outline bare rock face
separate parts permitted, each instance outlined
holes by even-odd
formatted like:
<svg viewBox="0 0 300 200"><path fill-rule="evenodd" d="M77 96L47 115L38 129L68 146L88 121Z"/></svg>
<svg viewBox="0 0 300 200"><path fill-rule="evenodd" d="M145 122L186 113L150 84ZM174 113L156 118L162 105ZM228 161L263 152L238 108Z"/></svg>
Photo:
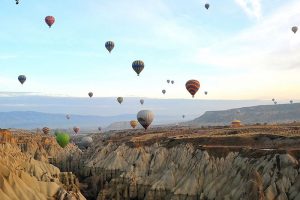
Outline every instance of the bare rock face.
<svg viewBox="0 0 300 200"><path fill-rule="evenodd" d="M1 137L6 139L0 146L0 199L3 200L19 199L26 200L41 200L58 199L65 200L69 199L79 200L83 200L86 198L79 192L79 183L75 175L70 172L66 173L62 172L56 167L48 163L48 159L52 157L50 153L54 150L50 146L52 139L47 135L48 139L43 139L44 137L40 135L30 135L28 134L23 137L19 136L13 136L11 140L7 139L10 133L6 132L5 137ZM56 153L65 151L57 147ZM60 154L63 155L68 154L65 152Z"/></svg>
<svg viewBox="0 0 300 200"><path fill-rule="evenodd" d="M295 157L287 153L274 152L270 152L266 150L243 150L239 152L231 151L225 155L223 154L217 155L213 149L205 150L196 148L189 143L177 145L169 148L157 143L148 146L130 147L124 143L120 144L110 142L106 144L97 144L81 155L81 159L74 157L72 163L77 166L80 161L83 165L73 172L80 176L85 187L83 192L87 198L100 200L111 199L145 199L149 200L166 199L174 200L199 199L225 199L232 200L237 199L270 200L293 199L298 200L300 197L300 189L299 160Z"/></svg>

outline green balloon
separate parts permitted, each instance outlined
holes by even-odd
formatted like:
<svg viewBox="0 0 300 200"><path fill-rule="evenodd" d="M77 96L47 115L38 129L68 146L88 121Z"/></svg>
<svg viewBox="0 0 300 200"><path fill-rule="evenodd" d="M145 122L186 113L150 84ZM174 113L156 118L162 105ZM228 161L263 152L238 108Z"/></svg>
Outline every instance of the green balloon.
<svg viewBox="0 0 300 200"><path fill-rule="evenodd" d="M70 138L69 134L65 133L58 133L56 137L56 140L59 145L63 148L67 146L69 144Z"/></svg>

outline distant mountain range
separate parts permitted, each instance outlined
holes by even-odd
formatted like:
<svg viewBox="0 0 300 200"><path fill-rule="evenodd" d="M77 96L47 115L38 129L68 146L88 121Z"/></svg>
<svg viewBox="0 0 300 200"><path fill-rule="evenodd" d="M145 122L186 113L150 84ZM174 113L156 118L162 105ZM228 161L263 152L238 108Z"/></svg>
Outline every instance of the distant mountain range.
<svg viewBox="0 0 300 200"><path fill-rule="evenodd" d="M229 125L232 121L236 119L240 121L245 124L264 123L283 123L287 122L300 121L300 103L296 103L292 104L268 105L255 106L251 107L244 107L235 109L231 109L222 111L207 111L201 116L191 121L186 122L181 124L188 125L196 126L215 125Z"/></svg>
<svg viewBox="0 0 300 200"><path fill-rule="evenodd" d="M129 121L136 118L136 114L128 114L112 116L106 116L84 115L70 115L71 118L68 120L64 114L58 114L46 113L31 111L14 111L10 112L0 112L0 128L8 128L31 129L42 128L46 126L50 128L57 129L71 129L75 126L79 126L82 131L97 131L98 127L100 126L105 130L130 128ZM172 122L172 116L156 116L158 123Z"/></svg>

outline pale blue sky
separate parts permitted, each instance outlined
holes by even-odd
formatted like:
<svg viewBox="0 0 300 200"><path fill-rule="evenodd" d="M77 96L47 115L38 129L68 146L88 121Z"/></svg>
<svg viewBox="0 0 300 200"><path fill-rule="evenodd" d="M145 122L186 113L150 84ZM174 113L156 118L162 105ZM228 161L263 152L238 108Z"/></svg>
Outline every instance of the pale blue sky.
<svg viewBox="0 0 300 200"><path fill-rule="evenodd" d="M294 35L290 30L293 25L300 26L300 0L208 0L211 6L208 11L204 7L206 1L198 0L183 1L179 0L111 0L107 1L97 0L53 0L49 1L21 0L19 5L15 5L13 0L0 1L0 91L19 92L37 92L42 95L85 97L89 91L93 91L96 97L117 96L128 96L158 98L192 98L185 89L185 82L190 79L198 79L202 85L196 99L269 99L275 97L281 99L300 99L300 81L299 77L300 67L300 33ZM145 69L138 78L132 69L130 63L139 58L145 62ZM50 30L45 23L44 17L52 14L57 20ZM107 40L113 40L116 46L110 55L103 45ZM27 80L23 86L16 80L19 74L26 74ZM172 87L166 83L167 78L176 81ZM164 97L161 93L162 88L168 92ZM204 90L210 91L208 97L203 94Z"/></svg>

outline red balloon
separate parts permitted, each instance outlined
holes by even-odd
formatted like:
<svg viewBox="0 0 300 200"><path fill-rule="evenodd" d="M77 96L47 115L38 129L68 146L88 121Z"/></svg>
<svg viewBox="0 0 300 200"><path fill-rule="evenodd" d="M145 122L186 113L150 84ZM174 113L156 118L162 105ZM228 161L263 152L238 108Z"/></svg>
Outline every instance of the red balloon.
<svg viewBox="0 0 300 200"><path fill-rule="evenodd" d="M52 16L47 16L45 19L46 24L49 26L50 29L51 27L54 23L55 22L55 18Z"/></svg>
<svg viewBox="0 0 300 200"><path fill-rule="evenodd" d="M195 93L196 94L200 87L200 84L198 80L190 80L186 82L186 88L192 96L194 98Z"/></svg>

